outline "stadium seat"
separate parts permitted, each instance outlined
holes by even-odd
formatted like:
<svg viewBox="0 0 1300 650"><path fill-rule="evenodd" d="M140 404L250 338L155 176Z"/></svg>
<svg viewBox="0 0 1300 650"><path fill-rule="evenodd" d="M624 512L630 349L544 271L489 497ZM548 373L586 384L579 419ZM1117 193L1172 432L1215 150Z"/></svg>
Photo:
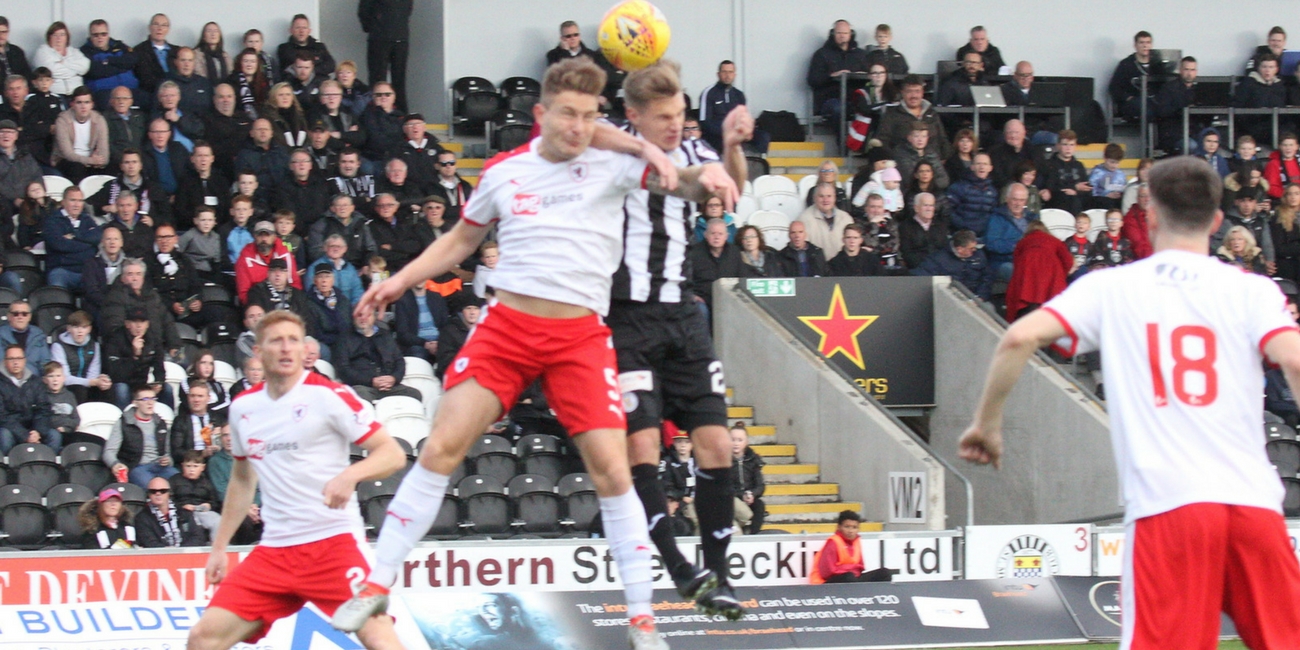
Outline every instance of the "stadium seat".
<svg viewBox="0 0 1300 650"><path fill-rule="evenodd" d="M1282 480L1284 486L1285 492L1283 503L1284 516L1288 518L1300 517L1300 479L1285 477Z"/></svg>
<svg viewBox="0 0 1300 650"><path fill-rule="evenodd" d="M494 114L489 122L490 130L490 143L493 149L500 151L510 151L530 141L534 120L529 114L519 110L503 110Z"/></svg>
<svg viewBox="0 0 1300 650"><path fill-rule="evenodd" d="M1297 436L1297 431L1293 428L1285 424L1267 423L1264 428L1265 432L1266 440L1296 440Z"/></svg>
<svg viewBox="0 0 1300 650"><path fill-rule="evenodd" d="M7 268L18 280L20 285L19 292L20 296L25 297L32 291L45 285L44 274L39 270L23 267L19 268ZM11 255L13 252L6 252L6 256Z"/></svg>
<svg viewBox="0 0 1300 650"><path fill-rule="evenodd" d="M1107 209L1102 208L1097 208L1084 211L1084 214L1088 215L1090 219L1090 228L1087 234L1089 241L1094 241L1099 234L1106 231L1106 225L1105 221Z"/></svg>
<svg viewBox="0 0 1300 650"><path fill-rule="evenodd" d="M1294 440L1280 439L1267 442L1265 448L1269 460L1282 478L1296 478L1300 471L1300 444Z"/></svg>
<svg viewBox="0 0 1300 650"><path fill-rule="evenodd" d="M547 434L529 434L520 438L516 445L516 450L520 459L521 471L524 475L541 475L546 477L553 483L558 482L564 474L566 462L564 455L564 443L555 437Z"/></svg>
<svg viewBox="0 0 1300 650"><path fill-rule="evenodd" d="M566 501L566 517L562 522L577 531L585 532L590 530L592 523L599 511L599 502L589 475L581 472L564 476L558 483L557 487L558 495Z"/></svg>
<svg viewBox="0 0 1300 650"><path fill-rule="evenodd" d="M64 447L61 451L60 459L64 475L63 480L67 483L81 485L96 493L105 485L113 482L110 468L105 465L102 460L103 449L101 445L93 443L76 443Z"/></svg>
<svg viewBox="0 0 1300 650"><path fill-rule="evenodd" d="M527 77L511 77L504 80L500 86L500 90L505 108L530 114L533 106L540 100L541 85L538 80Z"/></svg>
<svg viewBox="0 0 1300 650"><path fill-rule="evenodd" d="M734 219L734 225L738 228L748 223L749 217L759 208L757 199L750 195L742 195L736 204L733 215Z"/></svg>
<svg viewBox="0 0 1300 650"><path fill-rule="evenodd" d="M165 383L171 390L174 402L179 404L181 399L180 392L180 385L186 378L187 374L184 368L175 362L169 361L164 361L165 379Z"/></svg>
<svg viewBox="0 0 1300 650"><path fill-rule="evenodd" d="M167 425L170 428L175 418L175 411L170 407L160 402L155 402L155 412Z"/></svg>
<svg viewBox="0 0 1300 650"><path fill-rule="evenodd" d="M431 422L442 394L441 385L437 379L420 377L412 377L408 375L403 377L402 384L418 390L422 397L422 403L425 417Z"/></svg>
<svg viewBox="0 0 1300 650"><path fill-rule="evenodd" d="M228 391L237 382L239 378L236 370L232 364L217 358L214 362L214 371L213 378L217 381Z"/></svg>
<svg viewBox="0 0 1300 650"><path fill-rule="evenodd" d="M765 158L759 155L750 154L746 156L747 174L747 178L758 178L768 174L770 171L770 165Z"/></svg>
<svg viewBox="0 0 1300 650"><path fill-rule="evenodd" d="M460 536L462 503L458 497L449 494L444 496L439 512L434 522L426 535L426 539L454 539Z"/></svg>
<svg viewBox="0 0 1300 650"><path fill-rule="evenodd" d="M238 354L236 344L240 333L238 328L229 323L223 322L208 324L201 335L205 346L212 351L215 360L223 362L233 367L238 364Z"/></svg>
<svg viewBox="0 0 1300 650"><path fill-rule="evenodd" d="M116 178L111 175L100 174L88 176L79 183L79 187L83 190L85 197L91 197L98 193L104 185Z"/></svg>
<svg viewBox="0 0 1300 650"><path fill-rule="evenodd" d="M789 224L793 222L794 218L780 211L761 210L750 215L747 225L756 226L762 233L766 245L776 250L784 248L788 243L788 234Z"/></svg>
<svg viewBox="0 0 1300 650"><path fill-rule="evenodd" d="M15 291L7 287L0 287L0 307L6 308L11 304L23 298Z"/></svg>
<svg viewBox="0 0 1300 650"><path fill-rule="evenodd" d="M1139 186L1137 183L1130 183L1124 190L1121 200L1121 210L1126 214L1127 214L1131 206L1136 203Z"/></svg>
<svg viewBox="0 0 1300 650"><path fill-rule="evenodd" d="M200 301L205 304L219 304L234 308L235 304L234 296L229 290L222 286L217 284L208 283L203 285L200 291L199 296Z"/></svg>
<svg viewBox="0 0 1300 650"><path fill-rule="evenodd" d="M122 412L115 405L101 402L88 402L77 405L77 412L80 422L76 431L93 435L107 440L115 423L121 418Z"/></svg>
<svg viewBox="0 0 1300 650"><path fill-rule="evenodd" d="M420 357L404 356L405 369L404 378L423 378L433 380L435 379L434 368L428 361Z"/></svg>
<svg viewBox="0 0 1300 650"><path fill-rule="evenodd" d="M126 482L118 482L104 486L104 489L112 488L118 490L122 495L124 504L134 517L147 507L148 503L146 493L144 489L132 483Z"/></svg>
<svg viewBox="0 0 1300 650"><path fill-rule="evenodd" d="M747 179L744 184L742 190L742 196L754 196L754 190L753 181Z"/></svg>
<svg viewBox="0 0 1300 650"><path fill-rule="evenodd" d="M47 305L59 305L76 308L76 300L74 294L65 288L53 285L36 288L26 297L33 311Z"/></svg>
<svg viewBox="0 0 1300 650"><path fill-rule="evenodd" d="M50 333L61 331L66 325L68 317L76 310L75 306L60 304L45 304L37 308L33 307L33 322L45 332ZM52 287L39 287L38 291Z"/></svg>
<svg viewBox="0 0 1300 650"><path fill-rule="evenodd" d="M45 495L46 506L51 519L51 536L60 538L59 541L66 546L74 546L79 544L85 534L78 520L77 514L81 504L96 498L96 491L82 485L66 483L54 486Z"/></svg>
<svg viewBox="0 0 1300 650"><path fill-rule="evenodd" d="M1074 230L1074 216L1069 212L1064 209L1045 209L1040 212L1040 220L1055 234L1057 227L1064 228L1068 228L1071 234Z"/></svg>
<svg viewBox="0 0 1300 650"><path fill-rule="evenodd" d="M43 182L47 196L57 201L62 201L63 194L66 189L74 186L74 183L65 177L54 175L44 175Z"/></svg>
<svg viewBox="0 0 1300 650"><path fill-rule="evenodd" d="M781 213L788 217L787 222L795 220L806 207L802 198L784 194L770 194L762 196L759 200L759 204L762 211L773 211Z"/></svg>
<svg viewBox="0 0 1300 650"><path fill-rule="evenodd" d="M453 128L458 125L465 125L472 128L481 127L500 109L502 98L491 82L481 77L462 77L453 82L451 89L453 113L452 122Z"/></svg>
<svg viewBox="0 0 1300 650"><path fill-rule="evenodd" d="M421 414L417 415L400 414L391 416L387 419L382 421L388 433L397 440L408 445L412 445L427 436L430 430L430 421Z"/></svg>
<svg viewBox="0 0 1300 650"><path fill-rule="evenodd" d="M15 475L15 483L34 487L41 495L61 482L61 474L55 451L44 444L34 443L24 443L11 448L8 456L10 466Z"/></svg>
<svg viewBox="0 0 1300 650"><path fill-rule="evenodd" d="M795 182L784 176L776 175L763 175L753 179L754 196L757 198L773 194L783 194L793 196L798 196L798 187Z"/></svg>
<svg viewBox="0 0 1300 650"><path fill-rule="evenodd" d="M518 464L512 453L503 454L496 452L490 452L476 456L473 461L473 466L475 474L490 476L499 481L505 483L518 474Z"/></svg>
<svg viewBox="0 0 1300 650"><path fill-rule="evenodd" d="M465 506L466 522L475 534L507 534L511 529L510 503L503 484L491 476L471 475L461 480L457 487L458 494Z"/></svg>
<svg viewBox="0 0 1300 650"><path fill-rule="evenodd" d="M376 418L382 423L386 423L392 416L406 416L423 418L424 414L423 406L420 401L408 396L396 395L382 398L375 403Z"/></svg>
<svg viewBox="0 0 1300 650"><path fill-rule="evenodd" d="M314 365L314 369L332 380L336 379L335 369L331 363L322 359L318 359Z"/></svg>
<svg viewBox="0 0 1300 650"><path fill-rule="evenodd" d="M508 495L515 501L518 520L518 528L524 532L538 534L557 534L561 532L560 502L553 480L544 476L532 474L522 474L512 479L507 487Z"/></svg>
<svg viewBox="0 0 1300 650"><path fill-rule="evenodd" d="M358 483L356 491L363 518L366 523L367 531L372 536L377 536L386 517L387 506L396 493L400 480L390 477L385 479L364 481Z"/></svg>
<svg viewBox="0 0 1300 650"><path fill-rule="evenodd" d="M34 548L44 545L47 531L48 513L42 502L43 491L29 485L11 485L0 488L0 517L4 523L3 536L7 545Z"/></svg>
<svg viewBox="0 0 1300 650"><path fill-rule="evenodd" d="M803 176L798 182L797 187L797 195L801 197L806 197L811 189L816 186L819 177L816 173Z"/></svg>

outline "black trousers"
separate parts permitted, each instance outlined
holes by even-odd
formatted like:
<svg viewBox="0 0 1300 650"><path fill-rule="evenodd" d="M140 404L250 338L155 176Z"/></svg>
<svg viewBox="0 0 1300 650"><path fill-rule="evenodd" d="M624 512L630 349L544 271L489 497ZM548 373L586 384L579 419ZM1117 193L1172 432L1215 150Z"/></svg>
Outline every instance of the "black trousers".
<svg viewBox="0 0 1300 650"><path fill-rule="evenodd" d="M372 87L377 82L388 79L391 67L391 82L396 94L396 107L403 112L407 112L408 108L406 86L406 74L409 51L409 41L372 38L368 40L367 55L367 63L369 74L369 81Z"/></svg>

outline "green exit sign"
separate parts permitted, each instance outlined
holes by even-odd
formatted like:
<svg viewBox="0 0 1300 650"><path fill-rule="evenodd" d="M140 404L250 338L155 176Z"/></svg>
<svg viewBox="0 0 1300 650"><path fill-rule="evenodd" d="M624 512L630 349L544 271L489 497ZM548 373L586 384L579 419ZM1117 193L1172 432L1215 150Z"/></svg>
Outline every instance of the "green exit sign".
<svg viewBox="0 0 1300 650"><path fill-rule="evenodd" d="M747 290L756 297L796 296L795 284L795 280L790 278L776 279L762 279L752 278L747 280Z"/></svg>

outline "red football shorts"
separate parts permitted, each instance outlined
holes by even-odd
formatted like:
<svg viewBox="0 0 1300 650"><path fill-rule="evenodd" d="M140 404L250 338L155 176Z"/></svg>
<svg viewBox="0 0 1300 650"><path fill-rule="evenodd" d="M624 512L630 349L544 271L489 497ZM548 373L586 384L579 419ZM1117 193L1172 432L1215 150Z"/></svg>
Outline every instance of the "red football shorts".
<svg viewBox="0 0 1300 650"><path fill-rule="evenodd" d="M518 311L494 302L484 310L480 320L445 375L444 390L448 390L471 377L498 397L504 412L508 412L522 392L540 376L544 394L561 423L571 435L598 429L627 429L617 382L617 363L610 330L598 315L569 319L543 318Z"/></svg>
<svg viewBox="0 0 1300 650"><path fill-rule="evenodd" d="M1282 517L1276 512L1260 508L1211 503L1196 503L1132 522L1126 527L1130 550L1125 556L1125 570L1122 582L1124 647L1136 650L1212 650L1218 646L1221 612L1228 612L1246 646L1256 649L1300 648L1300 568Z"/></svg>
<svg viewBox="0 0 1300 650"><path fill-rule="evenodd" d="M245 620L262 620L262 628L244 640L249 643L262 639L275 621L298 612L308 602L312 602L328 616L353 595L353 583L359 584L369 574L371 565L362 538L349 534L341 534L311 543L284 547L258 546L219 583L209 606L228 610Z"/></svg>

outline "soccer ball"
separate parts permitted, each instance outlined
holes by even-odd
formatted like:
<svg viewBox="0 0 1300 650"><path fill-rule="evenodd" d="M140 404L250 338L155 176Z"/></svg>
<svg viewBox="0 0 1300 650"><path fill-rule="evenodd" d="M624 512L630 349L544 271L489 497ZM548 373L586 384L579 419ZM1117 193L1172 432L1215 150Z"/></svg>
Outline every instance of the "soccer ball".
<svg viewBox="0 0 1300 650"><path fill-rule="evenodd" d="M668 48L670 39L670 29L662 12L649 2L642 0L627 0L611 8L602 19L598 32L599 47L607 60L619 69L630 72L651 65L660 59Z"/></svg>

